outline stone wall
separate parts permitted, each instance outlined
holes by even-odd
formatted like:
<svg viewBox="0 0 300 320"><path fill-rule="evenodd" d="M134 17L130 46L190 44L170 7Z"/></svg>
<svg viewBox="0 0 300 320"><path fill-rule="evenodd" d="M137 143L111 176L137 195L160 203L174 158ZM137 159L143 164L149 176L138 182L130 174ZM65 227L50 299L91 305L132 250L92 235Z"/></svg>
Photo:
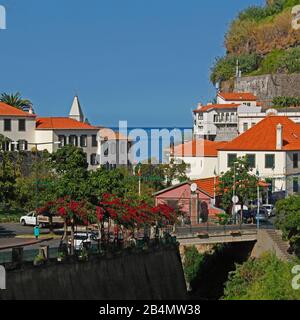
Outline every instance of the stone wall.
<svg viewBox="0 0 300 320"><path fill-rule="evenodd" d="M291 96L300 97L300 74L294 74L290 75L284 74L276 74L274 75L265 75L259 76L243 77L236 80L234 84L232 80L224 82L221 87L223 91L228 92L232 91L241 92L251 92L257 96L259 100L264 101L271 101L274 97L281 96Z"/></svg>
<svg viewBox="0 0 300 320"><path fill-rule="evenodd" d="M33 267L32 264L23 266L21 270L7 271L7 290L0 290L0 300L30 300L35 300L39 299L46 300L109 300L113 299L120 300L155 300L186 299L187 293L181 261L178 248L173 248L163 248L147 252L129 253L124 253L119 256L109 257L93 256L91 260L87 262L72 262L60 264L53 261L42 267Z"/></svg>

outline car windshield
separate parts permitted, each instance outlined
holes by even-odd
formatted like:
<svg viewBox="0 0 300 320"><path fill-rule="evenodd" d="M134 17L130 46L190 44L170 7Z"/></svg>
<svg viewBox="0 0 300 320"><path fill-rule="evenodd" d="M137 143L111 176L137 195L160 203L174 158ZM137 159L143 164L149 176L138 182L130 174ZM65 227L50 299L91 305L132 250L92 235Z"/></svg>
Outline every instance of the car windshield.
<svg viewBox="0 0 300 320"><path fill-rule="evenodd" d="M87 238L87 236L85 235L75 235L74 238L76 240L86 240Z"/></svg>

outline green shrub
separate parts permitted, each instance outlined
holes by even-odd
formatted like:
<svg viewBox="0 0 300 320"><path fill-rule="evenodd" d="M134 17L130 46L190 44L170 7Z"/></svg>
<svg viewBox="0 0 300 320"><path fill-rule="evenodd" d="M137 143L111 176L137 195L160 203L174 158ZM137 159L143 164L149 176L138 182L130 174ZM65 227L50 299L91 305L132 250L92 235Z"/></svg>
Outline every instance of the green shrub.
<svg viewBox="0 0 300 320"><path fill-rule="evenodd" d="M236 68L237 60L239 61L239 67L243 74L248 74L257 69L259 65L261 58L256 54L250 54L248 55L244 55L238 56L232 55L216 59L215 65L213 66L211 74L211 79L212 83L216 83L222 81L228 80L234 77L236 72Z"/></svg>
<svg viewBox="0 0 300 320"><path fill-rule="evenodd" d="M184 257L184 264L183 262L184 271L186 278L186 280L190 283L195 279L196 279L198 273L204 261L204 255L199 253L195 246L191 246L193 247L187 247L185 248Z"/></svg>
<svg viewBox="0 0 300 320"><path fill-rule="evenodd" d="M241 265L237 266L236 271L230 273L229 279L226 285L223 299L226 300L300 300L300 290L293 289L292 284L292 280L294 276L292 273L292 269L295 265L300 263L299 261L295 261L295 263L280 261L274 254L268 253L257 259L251 259Z"/></svg>
<svg viewBox="0 0 300 320"><path fill-rule="evenodd" d="M300 97L296 97L278 96L280 97L275 97L272 102L275 107L284 108L289 107L293 107L300 106Z"/></svg>

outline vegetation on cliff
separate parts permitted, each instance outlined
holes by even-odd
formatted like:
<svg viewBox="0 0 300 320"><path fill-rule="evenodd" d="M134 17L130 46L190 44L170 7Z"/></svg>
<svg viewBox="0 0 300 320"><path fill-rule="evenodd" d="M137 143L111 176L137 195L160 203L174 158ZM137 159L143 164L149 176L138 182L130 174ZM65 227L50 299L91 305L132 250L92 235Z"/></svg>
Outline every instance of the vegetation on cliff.
<svg viewBox="0 0 300 320"><path fill-rule="evenodd" d="M292 26L292 8L296 5L300 4L300 0L267 0L265 7L252 6L241 12L231 24L225 38L226 56L217 59L212 69L211 76L211 81L214 83L221 81L228 80L235 76L236 67L236 61L239 59L240 69L244 75L257 75L273 73L296 73L300 72L300 34L300 30L295 30Z"/></svg>
<svg viewBox="0 0 300 320"><path fill-rule="evenodd" d="M268 253L257 259L250 259L242 265L238 265L235 271L230 273L229 279L226 285L223 299L226 300L300 300L300 289L296 289L299 284L299 271L298 273L295 266L300 263L299 261L291 262L286 262L279 260L274 254Z"/></svg>

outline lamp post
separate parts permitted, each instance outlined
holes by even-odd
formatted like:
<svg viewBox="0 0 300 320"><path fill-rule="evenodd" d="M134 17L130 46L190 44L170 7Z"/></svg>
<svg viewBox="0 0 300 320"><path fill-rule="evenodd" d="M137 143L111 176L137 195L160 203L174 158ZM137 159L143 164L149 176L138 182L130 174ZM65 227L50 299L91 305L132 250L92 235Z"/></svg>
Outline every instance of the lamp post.
<svg viewBox="0 0 300 320"><path fill-rule="evenodd" d="M236 166L238 163L239 162L235 162L233 163L234 177L233 194L233 209L234 219L236 223L236 205L237 201L235 200L237 200L236 193Z"/></svg>
<svg viewBox="0 0 300 320"><path fill-rule="evenodd" d="M37 169L38 161L38 146L41 145L59 145L62 143L59 141L54 142L50 141L52 142L33 143L27 143L28 145L32 145L34 146L36 150L35 165L36 169L35 167L35 205L36 211L37 211L39 203L38 202L38 167ZM36 216L36 226L38 226L38 220Z"/></svg>
<svg viewBox="0 0 300 320"><path fill-rule="evenodd" d="M259 177L259 173L258 168L256 174L258 179L257 188L257 215L256 219L257 223L257 228L259 231L260 225L259 217L260 207L260 197L259 182L260 178Z"/></svg>

